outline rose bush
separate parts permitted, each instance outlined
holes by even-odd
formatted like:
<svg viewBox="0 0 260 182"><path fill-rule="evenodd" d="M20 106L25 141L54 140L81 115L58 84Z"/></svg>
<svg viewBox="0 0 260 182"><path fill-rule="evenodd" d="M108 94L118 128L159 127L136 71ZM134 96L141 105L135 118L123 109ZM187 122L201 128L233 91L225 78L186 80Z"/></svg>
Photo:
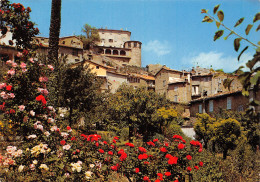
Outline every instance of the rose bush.
<svg viewBox="0 0 260 182"><path fill-rule="evenodd" d="M92 181L99 180L108 181L110 174L116 172L125 176L131 181L184 181L186 174L190 174L193 169L198 170L204 163L194 160L194 157L197 153L202 151L202 145L196 141L192 141L188 143L179 135L174 135L171 142L162 141L155 139L146 143L139 142L133 143L127 143L123 146L119 145L119 137L115 137L109 141L104 141L100 135L95 134L87 135L74 130L69 126L62 128L58 127L55 108L49 104L48 91L46 84L48 81L48 73L56 69L51 65L45 65L33 57L30 41L32 37L38 33L38 29L34 28L32 22L28 21L29 17L30 8L25 8L20 4L11 4L7 1L3 0L1 6L1 17L3 21L1 23L2 34L4 34L5 27L9 25L18 46L23 49L22 52L18 52L15 60L7 60L6 63L8 70L4 76L4 80L0 85L0 109L4 116L4 121L10 121L13 130L23 137L23 141L21 145L17 146L7 146L5 153L0 155L0 169L2 177L7 181ZM19 25L17 21L21 21Z"/></svg>

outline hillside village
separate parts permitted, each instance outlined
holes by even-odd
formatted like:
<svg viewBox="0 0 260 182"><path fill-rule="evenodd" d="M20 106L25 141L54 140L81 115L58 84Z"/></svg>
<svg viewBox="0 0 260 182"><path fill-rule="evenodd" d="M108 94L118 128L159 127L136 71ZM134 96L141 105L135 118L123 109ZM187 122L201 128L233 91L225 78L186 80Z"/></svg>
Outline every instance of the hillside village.
<svg viewBox="0 0 260 182"><path fill-rule="evenodd" d="M150 64L143 68L141 59L142 45L140 41L131 40L131 32L124 30L98 29L98 33L100 37L100 41L96 43L91 49L87 50L83 49L83 42L76 36L61 37L59 41L59 56L67 56L67 63L74 65L82 63L89 66L96 75L104 80L101 90L104 91L108 90L113 94L119 86L124 83L137 87L141 86L154 91L159 94L165 94L167 98L174 104L180 104L185 107L183 117L188 119L196 116L196 113L209 113L218 112L219 108L236 111L243 111L247 107L248 99L242 96L242 86L235 75L227 74L223 72L210 69L202 68L198 66L189 70L177 70L170 68L165 65L155 64ZM10 44L12 34L9 31L5 36L0 38L0 54L2 60L7 59L13 60L18 52L15 47L15 43ZM39 43L38 53L47 55L48 51L48 38L44 37L36 37L35 41ZM225 88L224 83L228 80L233 80L229 88ZM1 61L3 67L5 63Z"/></svg>

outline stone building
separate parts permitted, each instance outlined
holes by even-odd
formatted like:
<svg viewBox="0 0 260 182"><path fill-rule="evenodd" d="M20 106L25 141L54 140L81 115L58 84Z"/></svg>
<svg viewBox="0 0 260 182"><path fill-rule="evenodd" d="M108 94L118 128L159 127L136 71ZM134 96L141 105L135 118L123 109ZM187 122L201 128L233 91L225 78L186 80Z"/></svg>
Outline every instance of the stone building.
<svg viewBox="0 0 260 182"><path fill-rule="evenodd" d="M59 55L60 57L67 56L67 63L75 63L83 60L83 42L76 36L69 36L67 37L61 37L59 40ZM34 39L36 43L40 45L39 49L37 51L39 54L48 55L49 45L49 39L45 37L35 37Z"/></svg>
<svg viewBox="0 0 260 182"><path fill-rule="evenodd" d="M100 42L96 42L96 46L94 46L95 52L102 55L107 57L112 61L121 66L132 65L138 66L141 67L141 49L142 43L139 41L134 41L130 40L131 35L131 31L120 30L102 29L98 29L98 31L100 38Z"/></svg>
<svg viewBox="0 0 260 182"><path fill-rule="evenodd" d="M163 66L155 75L155 92L161 94L165 94L168 99L173 102L184 103L188 103L190 100L190 73L185 71L180 71L171 69L165 66Z"/></svg>
<svg viewBox="0 0 260 182"><path fill-rule="evenodd" d="M212 113L217 113L222 109L234 111L244 111L247 107L249 102L248 98L247 98L243 96L241 91L235 91L231 92L220 93L213 95L204 97L197 99L192 100L190 103L190 113L191 117L196 117L196 113L206 113L210 115L214 114Z"/></svg>

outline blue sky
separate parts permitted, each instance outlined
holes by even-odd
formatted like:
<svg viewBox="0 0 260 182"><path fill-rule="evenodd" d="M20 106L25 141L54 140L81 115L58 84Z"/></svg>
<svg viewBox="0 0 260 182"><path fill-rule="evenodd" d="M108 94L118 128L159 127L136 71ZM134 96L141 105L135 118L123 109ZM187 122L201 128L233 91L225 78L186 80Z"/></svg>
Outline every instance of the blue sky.
<svg viewBox="0 0 260 182"><path fill-rule="evenodd" d="M256 22L248 37L244 34L247 24L251 23L255 14L260 11L260 0L161 0L62 0L62 13L61 32L60 36L65 36L82 34L81 30L84 24L87 23L97 28L120 29L131 31L131 40L137 40L142 42L142 66L159 63L174 69L180 70L184 69L188 70L194 66L198 66L217 69L222 69L227 72L233 71L240 65L252 58L255 51L252 45L243 55L240 62L236 61L239 53L234 51L233 45L234 35L230 36L228 40L223 40L224 36L214 42L213 39L214 35L217 30L215 23L201 23L204 15L200 13L202 9L208 9L212 15L214 5L221 4L219 8L225 12L224 24L233 29L234 25L239 18L245 17L244 22L234 30L247 38L257 44L260 36L260 31L256 32L255 30L260 21ZM12 0L12 2L24 4L25 7L30 6L32 10L31 18L39 27L42 36L48 37L51 11L51 0ZM241 41L241 51L248 43ZM224 35L230 33L224 30Z"/></svg>

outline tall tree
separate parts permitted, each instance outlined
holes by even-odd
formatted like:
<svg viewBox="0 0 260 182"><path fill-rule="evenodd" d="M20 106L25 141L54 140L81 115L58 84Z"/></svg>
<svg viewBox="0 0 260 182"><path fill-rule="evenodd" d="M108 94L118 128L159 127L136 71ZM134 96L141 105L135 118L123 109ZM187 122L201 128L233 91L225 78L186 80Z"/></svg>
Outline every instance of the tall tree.
<svg viewBox="0 0 260 182"><path fill-rule="evenodd" d="M78 37L82 40L84 48L84 49L88 49L92 48L95 43L100 41L100 37L98 31L95 27L90 26L89 24L85 24L83 28L82 27L82 32L86 33L84 34L86 35L81 35Z"/></svg>
<svg viewBox="0 0 260 182"><path fill-rule="evenodd" d="M61 0L52 0L51 18L50 28L49 37L49 51L48 56L49 62L57 62L58 58L58 48L60 31L61 21Z"/></svg>

